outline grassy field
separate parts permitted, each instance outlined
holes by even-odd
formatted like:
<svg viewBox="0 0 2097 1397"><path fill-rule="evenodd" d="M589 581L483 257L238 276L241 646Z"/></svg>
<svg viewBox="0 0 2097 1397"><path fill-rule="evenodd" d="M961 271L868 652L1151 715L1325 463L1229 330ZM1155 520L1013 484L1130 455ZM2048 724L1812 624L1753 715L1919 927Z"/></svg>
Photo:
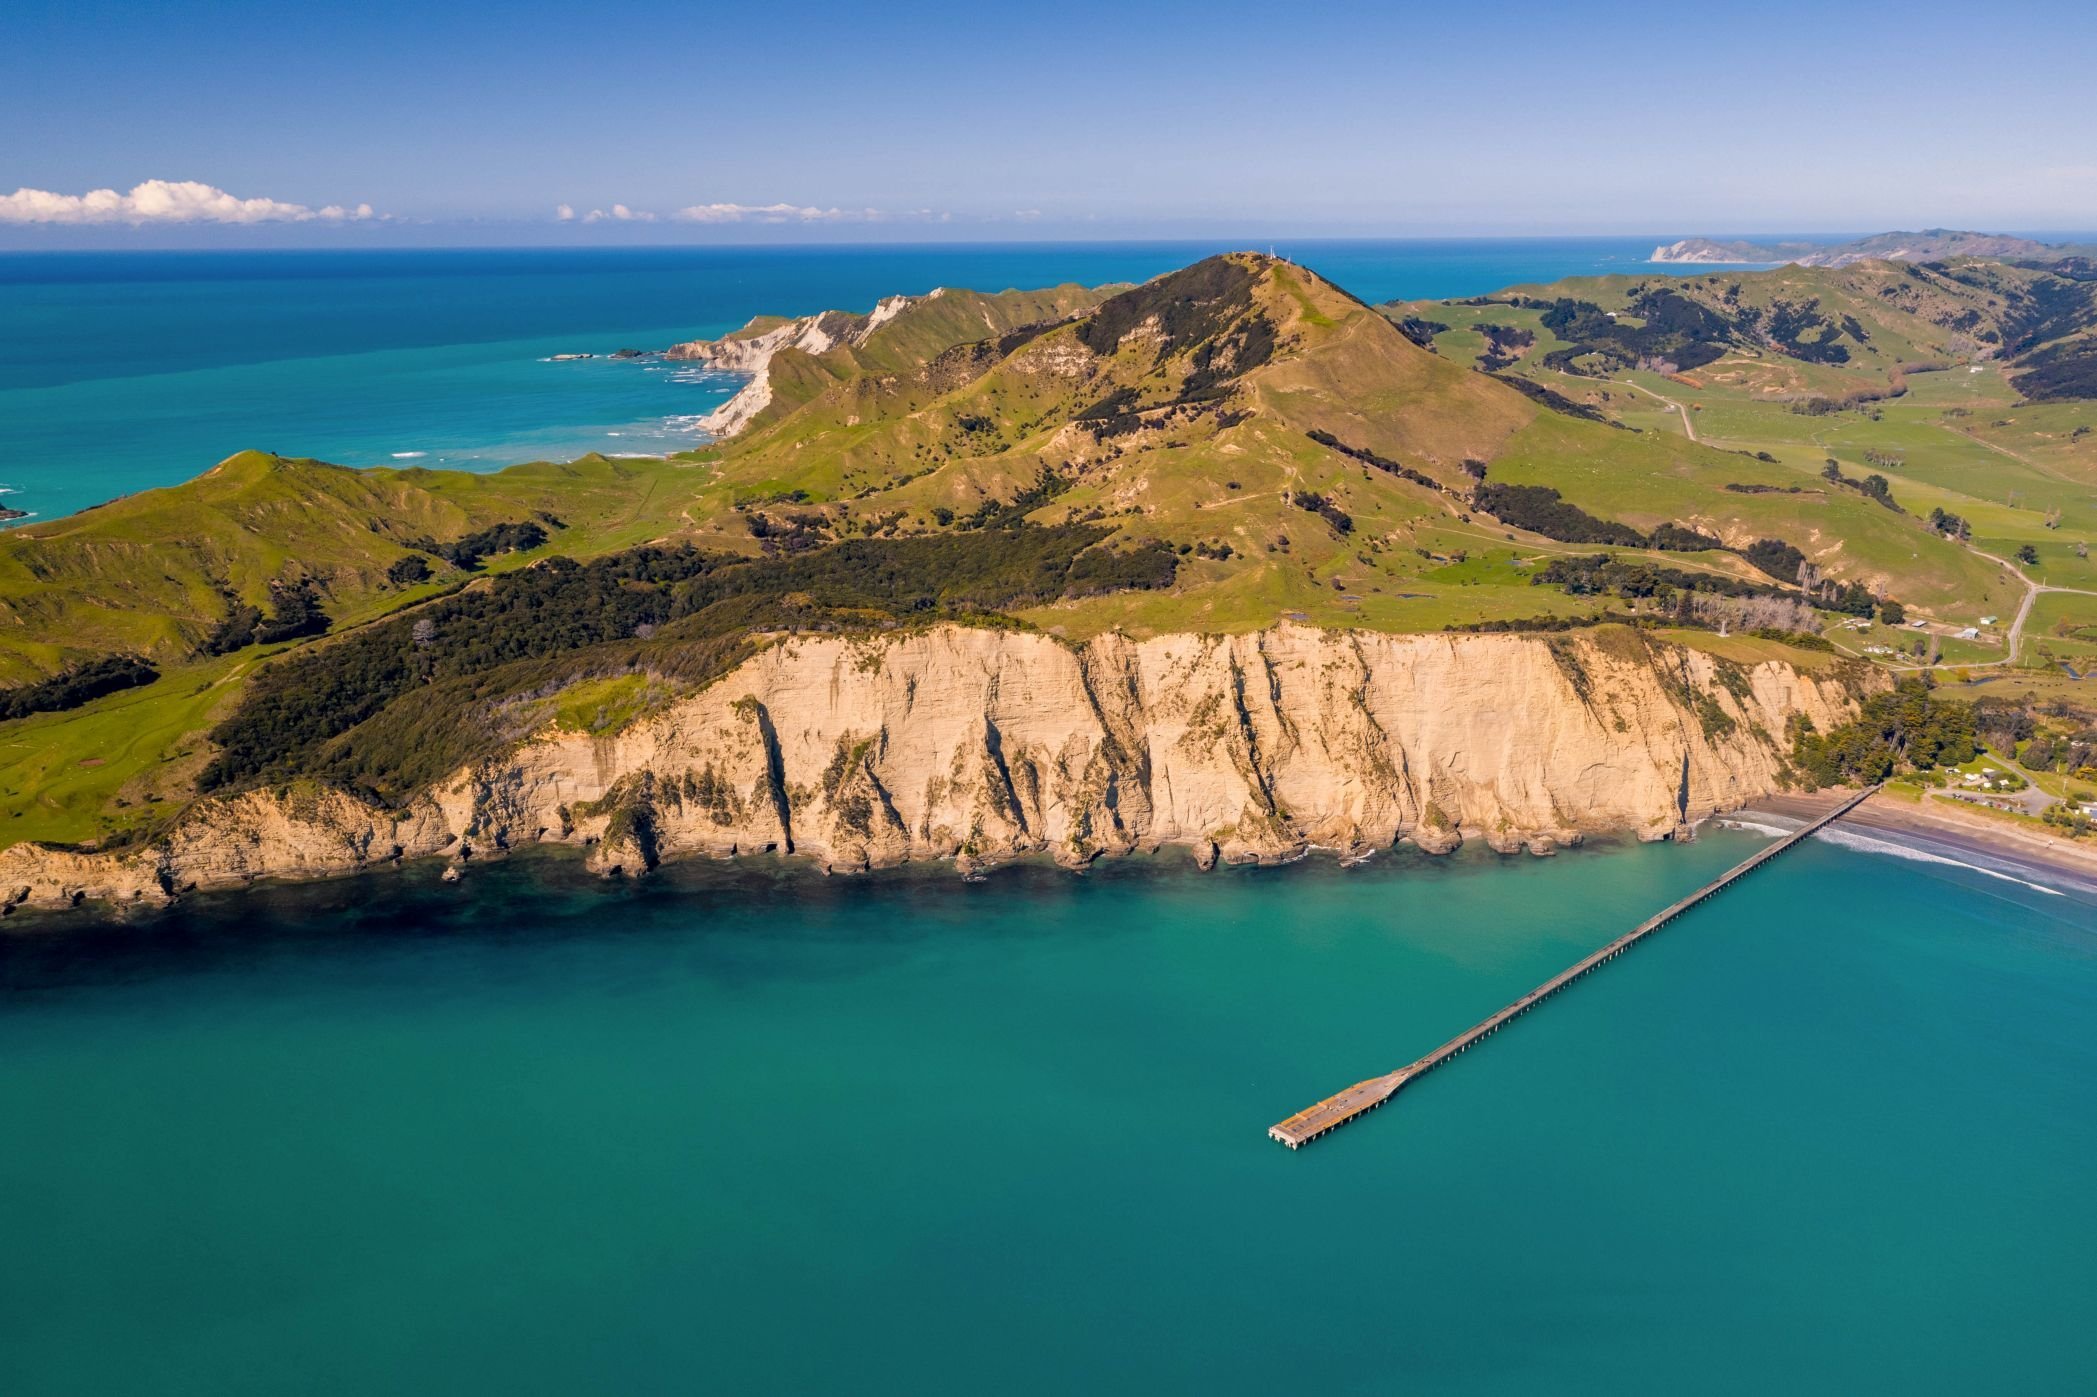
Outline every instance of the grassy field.
<svg viewBox="0 0 2097 1397"><path fill-rule="evenodd" d="M264 657L259 653L168 669L155 684L118 694L72 712L37 715L0 726L0 844L29 839L72 843L103 840L128 831L152 827L188 804L190 781L209 755L203 732L238 699L240 680Z"/></svg>

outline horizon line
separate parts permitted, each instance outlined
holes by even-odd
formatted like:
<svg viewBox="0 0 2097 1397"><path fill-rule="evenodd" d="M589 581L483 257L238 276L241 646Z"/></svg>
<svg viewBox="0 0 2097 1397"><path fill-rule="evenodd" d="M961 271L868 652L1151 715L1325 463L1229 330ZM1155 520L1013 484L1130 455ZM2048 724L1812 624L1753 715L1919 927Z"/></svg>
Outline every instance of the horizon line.
<svg viewBox="0 0 2097 1397"><path fill-rule="evenodd" d="M1193 244L1232 244L1242 236L1246 252L1262 250L1254 244L1375 244L1455 242L1595 242L1698 237L1715 241L1804 240L1836 241L1882 235L1843 229L1702 232L1682 234L1644 230L1605 232L1473 232L1352 234L1211 234L1195 233L1119 236L964 237L915 239L794 238L759 241L729 241L705 239L649 241L523 241L376 244L335 239L307 244L282 242L259 245L208 245L156 242L134 246L9 246L0 234L0 256L87 256L159 253L195 255L329 253L615 252L664 253L701 250L731 252L790 252L864 250L928 250L979 247L1126 246L1173 246ZM1987 234L2069 244L2097 242L2097 229L2001 229ZM1884 231L1927 231L1919 228Z"/></svg>

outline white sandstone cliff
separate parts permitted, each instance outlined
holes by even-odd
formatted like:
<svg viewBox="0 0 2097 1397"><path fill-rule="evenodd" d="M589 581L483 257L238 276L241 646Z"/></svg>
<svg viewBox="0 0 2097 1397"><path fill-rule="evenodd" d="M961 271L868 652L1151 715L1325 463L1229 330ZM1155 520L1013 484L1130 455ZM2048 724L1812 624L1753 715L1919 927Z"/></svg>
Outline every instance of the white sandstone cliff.
<svg viewBox="0 0 2097 1397"><path fill-rule="evenodd" d="M1287 858L1313 844L1359 851L1409 840L1435 853L1477 836L1499 850L1545 852L1588 831L1628 830L1652 839L1771 791L1781 782L1787 719L1804 713L1824 729L1846 718L1854 700L1843 684L1772 662L1745 668L1618 629L1565 635L1384 635L1291 627L1240 637L1103 638L1075 646L1038 634L952 627L871 640L828 636L782 639L717 682L606 738L549 729L499 757L460 771L395 814L335 793L251 794L200 804L167 839L146 848L87 854L21 844L0 852L0 902L52 907L86 899L146 900L263 877L317 876L403 856L470 857L537 840L589 844L595 867L638 872L662 858L779 850L844 871L932 857L988 861L1044 852L1066 863L1170 843L1192 847L1203 862Z"/></svg>
<svg viewBox="0 0 2097 1397"><path fill-rule="evenodd" d="M824 353L840 343L859 344L919 298L899 295L884 299L866 316L831 310L787 321L755 334L748 328L717 340L696 340L675 344L665 351L666 359L698 362L713 368L752 376L733 398L699 420L697 427L717 439L733 436L749 424L772 401L768 366L781 349L797 349L812 355Z"/></svg>

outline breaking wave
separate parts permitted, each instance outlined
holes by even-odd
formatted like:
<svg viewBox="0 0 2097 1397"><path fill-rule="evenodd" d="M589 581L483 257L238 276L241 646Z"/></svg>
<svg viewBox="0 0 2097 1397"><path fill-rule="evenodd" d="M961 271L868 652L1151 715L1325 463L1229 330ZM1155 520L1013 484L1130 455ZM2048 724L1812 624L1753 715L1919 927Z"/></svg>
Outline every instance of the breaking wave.
<svg viewBox="0 0 2097 1397"><path fill-rule="evenodd" d="M1763 835L1773 838L1785 837L1795 832L1798 826L1794 825L1787 827L1739 817L1726 817L1718 820L1720 827Z"/></svg>
<svg viewBox="0 0 2097 1397"><path fill-rule="evenodd" d="M1830 827L1817 832L1814 838L1854 851L1883 855L1915 862L1961 868L2056 896L2065 896L2061 891L1986 865L1939 854L1907 844L1857 833L1849 829Z"/></svg>

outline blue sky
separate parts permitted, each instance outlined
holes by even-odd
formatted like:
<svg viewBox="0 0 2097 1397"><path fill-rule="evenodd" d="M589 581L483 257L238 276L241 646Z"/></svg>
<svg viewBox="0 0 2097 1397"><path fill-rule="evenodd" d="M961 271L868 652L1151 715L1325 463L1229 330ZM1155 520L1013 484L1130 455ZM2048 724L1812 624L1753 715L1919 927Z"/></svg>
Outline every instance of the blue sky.
<svg viewBox="0 0 2097 1397"><path fill-rule="evenodd" d="M529 0L285 5L279 0L17 0L0 10L0 247L303 243L764 241L1113 236L1812 231L1946 225L2023 230L2097 229L2096 6L2063 4L1953 5L1378 5L866 3L590 5Z"/></svg>

